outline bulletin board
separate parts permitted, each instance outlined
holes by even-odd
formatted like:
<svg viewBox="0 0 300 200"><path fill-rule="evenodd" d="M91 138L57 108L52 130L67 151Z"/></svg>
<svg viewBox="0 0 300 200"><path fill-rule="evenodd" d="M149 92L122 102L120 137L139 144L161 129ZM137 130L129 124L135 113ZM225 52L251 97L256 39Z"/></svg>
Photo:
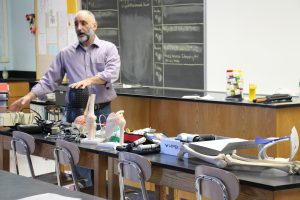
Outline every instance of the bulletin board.
<svg viewBox="0 0 300 200"><path fill-rule="evenodd" d="M80 0L35 0L35 13L37 30L36 35L36 59L37 67L36 76L37 80L41 79L45 73L59 51L67 46L72 44L77 41L77 37L75 31L74 22L74 18L76 13L80 8Z"/></svg>

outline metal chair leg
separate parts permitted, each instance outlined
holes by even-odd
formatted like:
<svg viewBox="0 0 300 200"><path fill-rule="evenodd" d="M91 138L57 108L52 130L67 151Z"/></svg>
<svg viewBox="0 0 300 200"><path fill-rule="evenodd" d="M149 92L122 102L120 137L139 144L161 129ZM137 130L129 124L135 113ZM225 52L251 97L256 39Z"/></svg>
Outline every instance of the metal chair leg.
<svg viewBox="0 0 300 200"><path fill-rule="evenodd" d="M75 190L78 191L80 191L80 186L79 188L78 180L76 172L74 162L73 164L73 159L72 158L68 158L70 159L71 167L72 174L73 182L75 186Z"/></svg>
<svg viewBox="0 0 300 200"><path fill-rule="evenodd" d="M125 192L124 185L123 170L123 163L121 162L118 163L119 178L119 182L120 194L120 198L121 200L125 200Z"/></svg>
<svg viewBox="0 0 300 200"><path fill-rule="evenodd" d="M18 174L19 176L19 172L17 159L16 148L15 142L12 138L11 143L11 145L13 152L14 168L15 166L16 174Z"/></svg>
<svg viewBox="0 0 300 200"><path fill-rule="evenodd" d="M57 180L58 186L62 187L60 186L62 186L60 174L60 169L58 159L58 150L56 149L54 149L55 164L55 168Z"/></svg>
<svg viewBox="0 0 300 200"><path fill-rule="evenodd" d="M31 157L30 159L30 155L27 149L26 152L26 156L29 166L30 171L32 178L36 178L35 175L33 167Z"/></svg>

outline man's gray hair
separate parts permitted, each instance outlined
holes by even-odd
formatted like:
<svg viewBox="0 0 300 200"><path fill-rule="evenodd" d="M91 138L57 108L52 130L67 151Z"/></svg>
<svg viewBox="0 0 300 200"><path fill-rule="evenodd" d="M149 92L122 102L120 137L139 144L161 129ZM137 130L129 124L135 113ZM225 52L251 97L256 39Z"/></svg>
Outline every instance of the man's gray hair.
<svg viewBox="0 0 300 200"><path fill-rule="evenodd" d="M91 16L94 22L97 22L94 15L91 11L87 10L79 10L76 14L77 17L77 14L83 12Z"/></svg>

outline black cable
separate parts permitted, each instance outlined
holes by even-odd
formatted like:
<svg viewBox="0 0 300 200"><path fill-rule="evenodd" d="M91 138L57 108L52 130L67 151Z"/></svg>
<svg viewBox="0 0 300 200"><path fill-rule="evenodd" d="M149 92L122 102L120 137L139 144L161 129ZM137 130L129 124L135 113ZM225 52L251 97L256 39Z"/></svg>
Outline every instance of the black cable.
<svg viewBox="0 0 300 200"><path fill-rule="evenodd" d="M22 109L22 112L23 110L29 110L31 112L35 113L36 115L34 116L36 120L38 118L38 119L42 119L42 116L36 111L30 108L24 108ZM36 116L37 115L37 116Z"/></svg>

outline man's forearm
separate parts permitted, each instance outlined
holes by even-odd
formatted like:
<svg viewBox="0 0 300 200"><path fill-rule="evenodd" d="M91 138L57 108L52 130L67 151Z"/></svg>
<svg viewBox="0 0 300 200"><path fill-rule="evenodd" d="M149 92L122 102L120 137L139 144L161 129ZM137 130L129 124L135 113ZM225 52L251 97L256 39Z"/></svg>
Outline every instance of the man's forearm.
<svg viewBox="0 0 300 200"><path fill-rule="evenodd" d="M106 84L106 81L102 79L97 76L94 76L90 78L92 85L96 85L100 84L101 85Z"/></svg>
<svg viewBox="0 0 300 200"><path fill-rule="evenodd" d="M30 99L31 102L33 99L37 98L37 96L34 92L30 92L25 96L29 97L27 98Z"/></svg>

